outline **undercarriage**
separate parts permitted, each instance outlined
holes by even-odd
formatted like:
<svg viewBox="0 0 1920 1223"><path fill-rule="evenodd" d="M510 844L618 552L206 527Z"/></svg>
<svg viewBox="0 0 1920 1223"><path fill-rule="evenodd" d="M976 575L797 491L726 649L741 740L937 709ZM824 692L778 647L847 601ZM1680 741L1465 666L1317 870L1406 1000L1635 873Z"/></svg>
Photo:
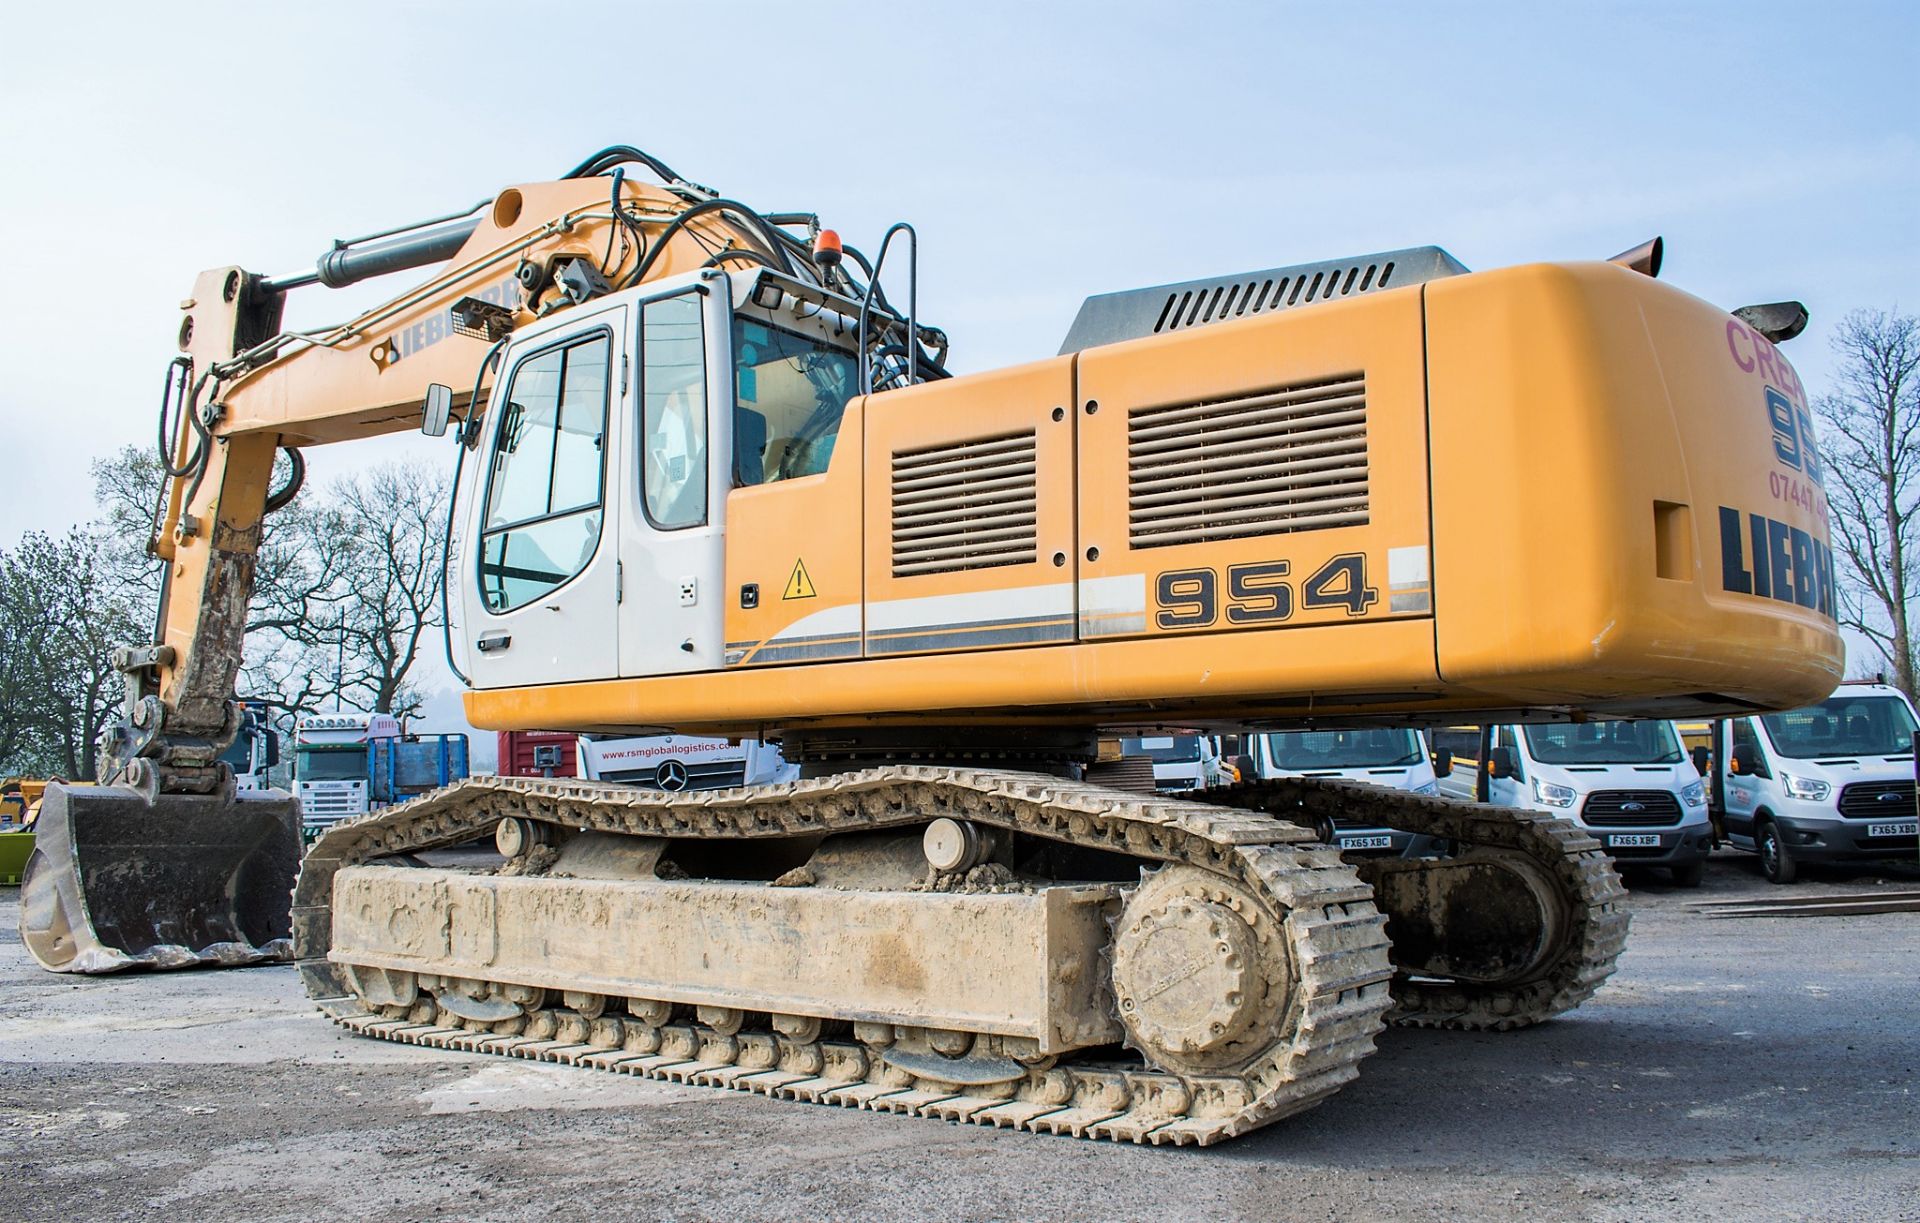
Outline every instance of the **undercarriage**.
<svg viewBox="0 0 1920 1223"><path fill-rule="evenodd" d="M895 764L756 789L670 794L562 779L478 778L332 829L312 848L295 891L294 948L309 993L343 1027L382 1039L573 1064L803 1100L1086 1137L1205 1146L1310 1107L1352 1079L1385 1022L1478 1029L1523 1027L1579 1005L1609 974L1626 935L1620 890L1597 844L1549 817L1324 781L1264 781L1207 792L1208 803L1129 793L1043 773ZM1448 855L1350 865L1307 830L1317 815L1335 811L1443 839ZM506 863L494 869L427 867L417 855L493 833Z"/></svg>

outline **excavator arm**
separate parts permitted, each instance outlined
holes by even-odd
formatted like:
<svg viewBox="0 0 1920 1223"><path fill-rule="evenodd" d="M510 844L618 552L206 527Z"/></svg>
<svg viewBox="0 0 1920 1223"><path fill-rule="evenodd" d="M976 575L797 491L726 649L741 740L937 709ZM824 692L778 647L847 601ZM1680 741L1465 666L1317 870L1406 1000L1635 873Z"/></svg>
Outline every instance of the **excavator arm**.
<svg viewBox="0 0 1920 1223"><path fill-rule="evenodd" d="M161 437L171 432L168 477L149 550L165 567L155 641L118 650L113 661L126 678L126 713L106 733L102 787L50 788L37 851L24 880L22 933L41 964L57 970L92 972L285 958L289 899L299 855L297 806L284 793L236 794L230 768L218 759L239 726L234 695L264 518L297 488L271 489L276 454L289 452L298 484L301 448L417 428L430 398L456 414L471 415L489 380L487 358L513 329L613 290L714 265L752 263L849 292L866 293L835 260L812 261L810 242L781 226L816 226L808 213L770 218L680 178L656 160L625 147L605 150L556 181L509 187L465 214L333 246L310 272L270 278L233 265L202 272L182 307L179 356L170 369ZM295 333L279 326L287 292L314 283L330 286L443 263L427 278L342 325ZM881 297L875 315L877 338L900 322ZM633 161L658 172L665 186L627 179Z"/></svg>

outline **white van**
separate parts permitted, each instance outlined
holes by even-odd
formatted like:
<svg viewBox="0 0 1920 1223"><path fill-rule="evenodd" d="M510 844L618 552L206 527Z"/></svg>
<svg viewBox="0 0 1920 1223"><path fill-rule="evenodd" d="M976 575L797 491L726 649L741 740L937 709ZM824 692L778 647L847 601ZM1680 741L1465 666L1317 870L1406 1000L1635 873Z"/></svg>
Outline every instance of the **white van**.
<svg viewBox="0 0 1920 1223"><path fill-rule="evenodd" d="M1423 734L1410 729L1361 729L1269 733L1249 736L1245 747L1259 778L1294 776L1351 780L1428 795L1438 793L1438 776L1451 769L1451 757L1444 759L1439 775ZM1413 834L1363 822L1335 819L1315 830L1322 841L1346 851L1403 854L1420 839Z"/></svg>
<svg viewBox="0 0 1920 1223"><path fill-rule="evenodd" d="M1219 784L1221 780L1219 756L1210 738L1197 733L1182 734L1122 738L1122 752L1125 757L1146 757L1152 760L1156 789L1163 793L1180 794Z"/></svg>
<svg viewBox="0 0 1920 1223"><path fill-rule="evenodd" d="M1879 683L1847 683L1820 705L1783 713L1730 719L1715 727L1716 799L1727 838L1734 846L1759 853L1765 875L1775 883L1791 883L1802 863L1840 863L1915 856L1917 840L1913 743L1916 721L1912 705L1898 689Z"/></svg>
<svg viewBox="0 0 1920 1223"><path fill-rule="evenodd" d="M704 790L785 782L799 778L799 766L785 760L777 745L756 741L685 735L627 736L584 734L578 740L578 764L580 777L668 791Z"/></svg>
<svg viewBox="0 0 1920 1223"><path fill-rule="evenodd" d="M1690 887L1700 883L1713 838L1701 774L1687 755L1671 721L1608 721L1493 727L1485 763L1488 779L1486 801L1500 806L1536 809L1574 821L1592 834L1621 865L1666 866L1677 884Z"/></svg>

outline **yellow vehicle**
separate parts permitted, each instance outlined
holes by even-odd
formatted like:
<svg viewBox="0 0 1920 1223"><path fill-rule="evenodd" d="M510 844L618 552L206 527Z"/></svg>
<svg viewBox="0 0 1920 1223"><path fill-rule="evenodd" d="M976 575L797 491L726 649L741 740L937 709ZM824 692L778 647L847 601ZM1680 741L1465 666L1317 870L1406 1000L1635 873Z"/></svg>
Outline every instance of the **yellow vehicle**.
<svg viewBox="0 0 1920 1223"><path fill-rule="evenodd" d="M171 564L162 640L120 655L134 696L116 740L117 784L91 794L53 789L22 930L43 965L78 971L293 956L318 1005L353 1032L955 1120L1132 1141L1209 1144L1310 1106L1352 1078L1384 1021L1466 1028L1518 1028L1579 1005L1611 971L1627 929L1617 884L1595 843L1550 817L1314 780L1252 781L1178 799L1098 786L1103 734L1539 718L1668 717L1807 704L1840 674L1824 528L1813 507L1772 491L1817 469L1799 384L1769 338L1791 334L1797 307L1726 313L1657 281L1658 245L1615 262L1540 264L1472 274L1435 247L1090 298L1059 356L1004 370L948 377L945 336L879 293L873 268L807 214L762 215L618 147L556 181L507 188L473 214L335 248L315 272L274 279L227 267L202 274L184 308L172 487L154 549ZM677 794L561 779L477 778L329 830L298 870L292 808L232 791L215 758L225 740L259 521L290 494L269 487L274 452L453 421L460 449L449 583L470 720L482 728L701 733L777 739L804 779L766 788ZM287 290L445 262L424 281L343 326L294 335L277 325ZM1447 857L1345 863L1308 831L1322 814L1428 833L1455 847ZM423 866L418 854L492 831L506 863L491 874Z"/></svg>
<svg viewBox="0 0 1920 1223"><path fill-rule="evenodd" d="M32 824L38 813L37 808L47 783L43 781L18 778L8 778L0 782L0 886L19 885L35 841Z"/></svg>

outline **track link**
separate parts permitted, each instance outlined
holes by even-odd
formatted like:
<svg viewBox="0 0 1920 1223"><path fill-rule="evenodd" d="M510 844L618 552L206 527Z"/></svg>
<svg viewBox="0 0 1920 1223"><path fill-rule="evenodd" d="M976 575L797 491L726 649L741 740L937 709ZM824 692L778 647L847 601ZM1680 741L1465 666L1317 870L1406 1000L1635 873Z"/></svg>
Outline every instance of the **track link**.
<svg viewBox="0 0 1920 1223"><path fill-rule="evenodd" d="M670 795L592 782L514 778L474 779L330 829L312 848L295 891L295 951L308 991L337 1023L362 1035L435 1047L500 1054L826 1103L1040 1132L1158 1144L1208 1145L1310 1107L1355 1077L1392 1003L1384 922L1355 871L1304 829L1257 814L1015 772L918 766L876 769L778 786ZM855 1040L796 1040L771 1030L724 1033L697 1023L650 1024L637 1018L552 1010L502 1024L475 1024L421 1001L410 1008L375 1008L356 997L328 955L332 878L344 866L462 843L511 815L577 828L652 837L732 839L859 831L915 825L944 815L1199 872L1258 899L1253 927L1278 943L1293 976L1282 1021L1249 1055L1216 1073L1174 1074L1141 1061L1040 1061L1023 1078L976 1089L918 1076L886 1061L887 1046L917 1030L859 1024Z"/></svg>
<svg viewBox="0 0 1920 1223"><path fill-rule="evenodd" d="M1538 812L1401 792L1344 780L1289 778L1249 782L1206 792L1209 800L1311 825L1317 817L1350 819L1521 856L1550 872L1567 904L1568 929L1555 959L1531 980L1514 986L1474 985L1396 974L1392 988L1395 1005L1388 1022L1407 1026L1477 1030L1510 1030L1541 1022L1580 1006L1611 976L1625 943L1629 922L1624 889L1599 843L1569 822Z"/></svg>

